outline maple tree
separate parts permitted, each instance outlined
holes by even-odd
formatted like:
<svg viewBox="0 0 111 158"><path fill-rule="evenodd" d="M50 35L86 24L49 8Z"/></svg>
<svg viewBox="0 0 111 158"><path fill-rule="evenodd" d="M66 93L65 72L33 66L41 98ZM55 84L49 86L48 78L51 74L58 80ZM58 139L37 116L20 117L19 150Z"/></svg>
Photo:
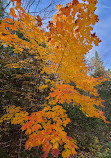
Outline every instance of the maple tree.
<svg viewBox="0 0 111 158"><path fill-rule="evenodd" d="M95 87L97 85L101 83L105 79L98 78L94 78L87 75L88 68L85 64L84 55L92 49L93 42L97 47L100 41L100 40L94 33L92 34L93 26L99 20L97 15L95 15L97 0L83 0L82 4L78 0L74 0L65 6L59 5L57 7L58 11L56 15L54 15L53 19L48 26L49 32L42 31L42 22L40 16L35 17L27 13L21 6L21 0L12 0L13 3L16 4L14 8L10 8L10 12L9 15L13 18L7 18L3 19L0 25L0 36L1 42L4 47L10 46L13 50L15 54L11 60L5 66L10 69L14 69L27 70L24 76L33 76L33 82L27 82L32 84L38 87L32 91L33 90L28 90L28 96L23 89L24 96L28 98L30 103L34 102L35 111L37 102L32 97L32 95L37 95L34 91L39 89L41 91L47 88L50 82L51 93L45 98L45 102L40 106L42 106L41 110L36 112L28 113L27 111L28 105L24 109L17 107L13 106L9 107L6 111L7 113L1 117L1 123L5 120L11 120L11 124L20 124L22 131L26 131L26 135L28 135L28 139L26 143L26 149L30 149L37 146L39 147L42 145L43 153L44 151L43 157L47 157L50 151L54 157L59 155L59 146L62 145L65 149L62 153L62 157L66 158L72 155L76 154L76 148L75 141L70 137L66 135L68 134L64 131L64 127L71 121L67 116L66 111L59 105L64 103L68 104L73 101L75 105L79 107L86 116L100 118L104 120L104 122L108 123L102 111L95 107L103 106L102 104L103 100L99 96ZM49 78L50 74L54 74L56 79L53 83ZM80 90L87 91L90 95L80 93ZM20 75L16 75L16 78L22 78L23 73ZM70 81L71 82L75 83L76 87L70 85ZM22 34L22 38L16 33L19 32ZM39 77L39 85L37 81ZM45 43L45 47L43 46Z"/></svg>

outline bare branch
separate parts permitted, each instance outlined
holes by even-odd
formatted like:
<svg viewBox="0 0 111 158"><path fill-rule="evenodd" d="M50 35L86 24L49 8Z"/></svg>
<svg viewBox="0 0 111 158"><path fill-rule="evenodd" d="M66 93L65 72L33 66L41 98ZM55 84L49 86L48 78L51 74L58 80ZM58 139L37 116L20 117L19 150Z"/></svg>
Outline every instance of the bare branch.
<svg viewBox="0 0 111 158"><path fill-rule="evenodd" d="M9 3L5 6L4 10L10 5L11 1L9 1Z"/></svg>

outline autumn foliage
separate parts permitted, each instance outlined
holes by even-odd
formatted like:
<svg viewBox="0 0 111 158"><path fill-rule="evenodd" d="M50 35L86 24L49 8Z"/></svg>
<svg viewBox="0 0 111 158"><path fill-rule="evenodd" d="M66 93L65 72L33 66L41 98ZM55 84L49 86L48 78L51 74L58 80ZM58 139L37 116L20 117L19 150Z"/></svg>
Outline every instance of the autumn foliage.
<svg viewBox="0 0 111 158"><path fill-rule="evenodd" d="M6 114L1 117L1 122L4 120L11 120L12 124L21 124L21 130L26 132L25 133L28 137L25 147L30 150L33 147L39 146L38 147L42 146L43 153L43 157L48 157L49 152L54 156L59 156L59 147L63 146L65 150L61 153L63 158L67 158L71 155L76 154L76 149L77 147L74 140L68 136L64 129L64 127L71 121L67 116L66 112L61 105L65 103L68 105L69 103L73 102L73 104L79 107L86 116L91 117L95 117L99 118L103 120L107 123L106 119L102 112L96 107L103 106L102 104L103 100L99 96L95 87L103 81L100 77L95 79L87 75L88 69L85 63L84 57L92 48L92 44L99 45L100 39L94 34L92 34L93 29L93 25L99 20L97 15L95 13L96 8L97 0L83 0L82 4L78 0L74 0L65 6L59 5L57 7L58 13L54 15L53 20L49 23L48 27L49 31L45 32L42 28L42 22L39 16L35 17L26 13L24 9L21 6L21 1L17 0L16 1L12 0L15 6L15 7L10 9L10 18L5 18L0 25L0 40L1 44L5 47L9 46L13 48L13 50L18 56L10 61L6 66L11 69L15 69L19 68L24 69L30 68L33 73L36 68L33 64L35 59L41 70L39 75L48 74L45 78L45 82L40 84L38 88L40 90L45 90L48 86L47 82L50 82L51 87L49 95L46 98L46 102L42 106L42 110L34 112L33 111L30 115L27 111L27 104L25 110L19 107L13 106L12 105L6 109ZM47 78L49 74L54 74L56 79L53 82ZM26 58L23 60L23 54L24 50L27 50ZM22 34L24 38L20 38L16 33L18 31ZM76 84L76 88L69 83L72 82ZM80 93L80 90L88 93L85 94ZM44 42L46 45L44 48L42 45ZM30 73L26 75L30 75Z"/></svg>

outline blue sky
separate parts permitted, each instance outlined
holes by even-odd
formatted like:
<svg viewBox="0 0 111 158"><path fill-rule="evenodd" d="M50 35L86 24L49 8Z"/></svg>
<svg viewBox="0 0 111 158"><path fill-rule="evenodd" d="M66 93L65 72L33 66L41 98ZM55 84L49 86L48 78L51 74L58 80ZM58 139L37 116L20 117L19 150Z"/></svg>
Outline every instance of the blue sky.
<svg viewBox="0 0 111 158"><path fill-rule="evenodd" d="M100 38L102 42L97 47L93 47L93 48L87 56L88 60L90 60L90 58L94 56L96 49L97 51L99 55L99 56L104 63L104 65L106 69L110 68L111 70L111 0L98 0L97 8L96 13L99 17L100 20L99 21L94 27L94 32L96 32L96 35ZM39 7L38 5L38 10L40 10L46 6L48 6L46 5L52 1L52 0L41 0L42 3L41 3ZM60 0L60 3L65 5L65 4L70 2L72 0ZM45 26L46 26L48 21L52 19L50 18L44 21L46 22ZM57 2L59 0L53 0L53 1ZM34 9L34 5L32 9L32 10ZM53 16L53 12L51 15ZM26 0L24 0L25 3ZM58 2L57 4L59 4ZM50 9L49 10L50 12Z"/></svg>
<svg viewBox="0 0 111 158"><path fill-rule="evenodd" d="M94 27L94 32L96 32L96 35L100 38L102 42L98 45L100 46L93 47L93 48L87 56L88 60L90 60L95 54L96 49L97 51L99 55L99 56L104 63L104 67L107 69L111 68L111 0L98 0L98 3L96 7L97 7L96 13L99 17L99 21ZM64 0L64 4L69 2L72 0Z"/></svg>
<svg viewBox="0 0 111 158"><path fill-rule="evenodd" d="M88 60L90 60L95 54L96 49L97 51L99 55L99 56L104 63L104 67L107 69L111 68L111 0L98 0L97 8L96 13L99 17L99 21L94 27L94 32L96 32L96 35L100 38L102 42L97 46L93 47L93 48L87 56ZM70 2L72 0L61 0L62 2L60 3L65 5L65 4ZM46 1L48 0L44 0Z"/></svg>
<svg viewBox="0 0 111 158"><path fill-rule="evenodd" d="M93 51L97 50L100 57L104 63L104 65L106 69L110 68L111 70L111 0L99 0L98 2L96 14L98 15L100 20L99 21L94 27L94 31L95 31L97 35L102 41L99 45L98 47L94 47L92 51L93 54Z"/></svg>

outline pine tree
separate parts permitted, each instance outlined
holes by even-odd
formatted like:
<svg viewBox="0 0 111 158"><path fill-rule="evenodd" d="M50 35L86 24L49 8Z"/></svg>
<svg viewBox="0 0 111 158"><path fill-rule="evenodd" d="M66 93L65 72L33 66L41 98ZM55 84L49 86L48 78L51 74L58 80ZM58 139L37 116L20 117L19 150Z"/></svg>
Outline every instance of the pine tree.
<svg viewBox="0 0 111 158"><path fill-rule="evenodd" d="M103 65L103 63L99 57L97 50L95 53L95 57L92 58L90 64L89 65L90 71L92 76L96 78L101 77L103 77L105 74L105 69Z"/></svg>

